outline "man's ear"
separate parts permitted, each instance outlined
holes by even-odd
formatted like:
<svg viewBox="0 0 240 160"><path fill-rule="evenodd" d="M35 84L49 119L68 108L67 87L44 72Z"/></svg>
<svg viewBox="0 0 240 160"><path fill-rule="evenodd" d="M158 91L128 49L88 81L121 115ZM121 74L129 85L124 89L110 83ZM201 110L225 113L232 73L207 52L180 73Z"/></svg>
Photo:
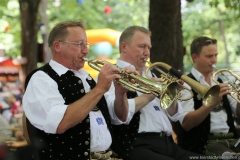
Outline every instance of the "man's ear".
<svg viewBox="0 0 240 160"><path fill-rule="evenodd" d="M57 52L60 51L61 47L61 42L57 41L56 40L53 44L53 49L57 51Z"/></svg>
<svg viewBox="0 0 240 160"><path fill-rule="evenodd" d="M198 55L194 53L195 54L191 54L192 59L195 64L195 61L198 57Z"/></svg>
<svg viewBox="0 0 240 160"><path fill-rule="evenodd" d="M126 52L126 48L127 44L124 42L122 42L120 43L121 53L125 53Z"/></svg>

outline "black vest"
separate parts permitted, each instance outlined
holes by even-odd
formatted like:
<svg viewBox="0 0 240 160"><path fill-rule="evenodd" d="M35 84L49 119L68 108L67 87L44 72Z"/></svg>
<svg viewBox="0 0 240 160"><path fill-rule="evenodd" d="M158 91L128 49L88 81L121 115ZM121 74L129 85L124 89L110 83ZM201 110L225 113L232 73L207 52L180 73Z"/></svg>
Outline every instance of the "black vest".
<svg viewBox="0 0 240 160"><path fill-rule="evenodd" d="M73 127L69 129L63 134L48 134L43 131L36 128L27 120L27 125L30 138L32 144L31 146L34 152L34 158L42 160L67 160L86 160L90 159L90 121L88 115L82 122ZM73 72L69 71L64 74L60 76L53 70L49 64L47 64L40 68L33 71L27 76L25 84L25 88L27 88L27 85L32 75L37 71L42 70L52 78L58 85L58 89L64 100L66 105L70 104L84 96L85 92L81 79L75 76ZM112 132L112 127L110 123L110 117L105 99L103 96L97 105L101 111L103 115L108 126L110 132ZM87 80L92 89L96 85L95 81L91 79L92 80ZM113 141L112 148L118 148L114 142L114 137L112 137ZM37 107L36 105L31 107Z"/></svg>
<svg viewBox="0 0 240 160"><path fill-rule="evenodd" d="M141 112L139 111L135 113L131 120L129 124L116 125L112 125L113 127L113 132L115 139L116 137L116 142L119 146L121 148L117 149L116 148L116 152L120 155L120 158L122 158L125 160L129 160L129 156L131 151L133 147L132 146L133 141L135 140L139 129L140 117ZM137 93L136 92L128 91L127 94L127 98L130 99L137 97ZM151 73L154 78L156 76L152 73Z"/></svg>
<svg viewBox="0 0 240 160"><path fill-rule="evenodd" d="M177 135L178 143L181 147L187 150L198 153L203 154L204 154L206 145L209 138L210 132L210 113L198 126L193 128L189 131L185 131L182 127L180 123L181 122L177 122L177 127L175 131ZM223 106L226 111L227 115L227 123L230 128L229 132L233 132L234 133L234 137L237 138L237 133L234 125L234 121L232 116L232 112L226 95L224 96L223 97ZM197 97L198 93L196 93L192 88L192 91L194 95L193 100L194 98L194 106L195 110L196 110L202 106L202 99L199 100ZM188 76L193 79L196 80L194 76L190 73ZM219 82L222 83L222 79L218 79Z"/></svg>
<svg viewBox="0 0 240 160"><path fill-rule="evenodd" d="M136 138L137 133L138 133L140 118L140 111L137 111L139 112L135 113L132 119L128 125L127 124L117 125L113 125L113 133L116 138L117 142L121 149L121 151L116 150L119 154L120 152L120 157L124 158L124 160L128 160L129 155L132 148L132 143ZM127 94L127 98L130 99L137 97L137 93L128 91Z"/></svg>

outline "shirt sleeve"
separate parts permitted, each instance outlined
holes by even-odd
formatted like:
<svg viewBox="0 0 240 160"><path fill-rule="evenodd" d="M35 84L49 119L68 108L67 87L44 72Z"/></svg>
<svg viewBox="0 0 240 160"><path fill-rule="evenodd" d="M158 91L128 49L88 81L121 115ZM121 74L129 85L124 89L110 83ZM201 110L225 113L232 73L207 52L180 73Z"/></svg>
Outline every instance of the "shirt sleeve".
<svg viewBox="0 0 240 160"><path fill-rule="evenodd" d="M195 110L194 107L194 103L193 98L189 98L191 99L184 101L180 101L179 99L179 102L181 105L183 111L182 115L179 120L182 125L182 123L186 114L190 112ZM181 92L184 97L183 98L189 97L191 96L191 92L187 91L189 90L183 89ZM191 87L185 83L184 82L184 86L190 89L191 91Z"/></svg>
<svg viewBox="0 0 240 160"><path fill-rule="evenodd" d="M177 102L178 108L178 109L177 113L173 115L174 116L169 115L167 111L166 112L170 120L175 122L181 119L182 119L183 115L184 117L183 113L183 110L180 102Z"/></svg>
<svg viewBox="0 0 240 160"><path fill-rule="evenodd" d="M57 128L62 119L67 108L67 105L64 104L65 102L63 98L58 89L58 86L56 82L50 77L45 73L42 71L37 71L37 72L33 74L29 82L25 92L23 96L23 108L25 113L31 124L35 126L37 128L46 132L47 133L56 133Z"/></svg>

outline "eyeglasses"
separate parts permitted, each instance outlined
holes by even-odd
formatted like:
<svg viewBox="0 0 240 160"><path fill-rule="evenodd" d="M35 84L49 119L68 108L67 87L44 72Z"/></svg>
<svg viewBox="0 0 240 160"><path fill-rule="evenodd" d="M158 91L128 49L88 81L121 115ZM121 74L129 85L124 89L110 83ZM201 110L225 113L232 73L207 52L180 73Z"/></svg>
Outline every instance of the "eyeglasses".
<svg viewBox="0 0 240 160"><path fill-rule="evenodd" d="M90 43L84 43L83 41L77 42L72 42L60 40L58 41L64 43L69 43L77 45L79 48L85 49L86 46L88 50L90 47Z"/></svg>

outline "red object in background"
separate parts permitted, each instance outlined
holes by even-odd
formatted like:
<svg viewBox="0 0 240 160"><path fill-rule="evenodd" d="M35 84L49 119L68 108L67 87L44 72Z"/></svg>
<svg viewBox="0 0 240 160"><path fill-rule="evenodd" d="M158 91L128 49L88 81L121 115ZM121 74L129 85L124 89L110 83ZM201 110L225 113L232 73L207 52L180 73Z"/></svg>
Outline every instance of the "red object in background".
<svg viewBox="0 0 240 160"><path fill-rule="evenodd" d="M15 64L11 58L7 57L0 57L0 66L14 66L14 67L18 65L16 64Z"/></svg>
<svg viewBox="0 0 240 160"><path fill-rule="evenodd" d="M105 6L104 10L105 14L110 14L112 10L113 9L109 6Z"/></svg>
<svg viewBox="0 0 240 160"><path fill-rule="evenodd" d="M10 30L10 26L6 26L5 28L5 32L8 32Z"/></svg>
<svg viewBox="0 0 240 160"><path fill-rule="evenodd" d="M17 64L15 64L13 60L7 57L0 57L0 82L14 82L18 80L19 73L19 69L21 67Z"/></svg>
<svg viewBox="0 0 240 160"><path fill-rule="evenodd" d="M13 115L20 113L19 112L19 108L18 110L19 106L16 102L14 102L10 110Z"/></svg>

